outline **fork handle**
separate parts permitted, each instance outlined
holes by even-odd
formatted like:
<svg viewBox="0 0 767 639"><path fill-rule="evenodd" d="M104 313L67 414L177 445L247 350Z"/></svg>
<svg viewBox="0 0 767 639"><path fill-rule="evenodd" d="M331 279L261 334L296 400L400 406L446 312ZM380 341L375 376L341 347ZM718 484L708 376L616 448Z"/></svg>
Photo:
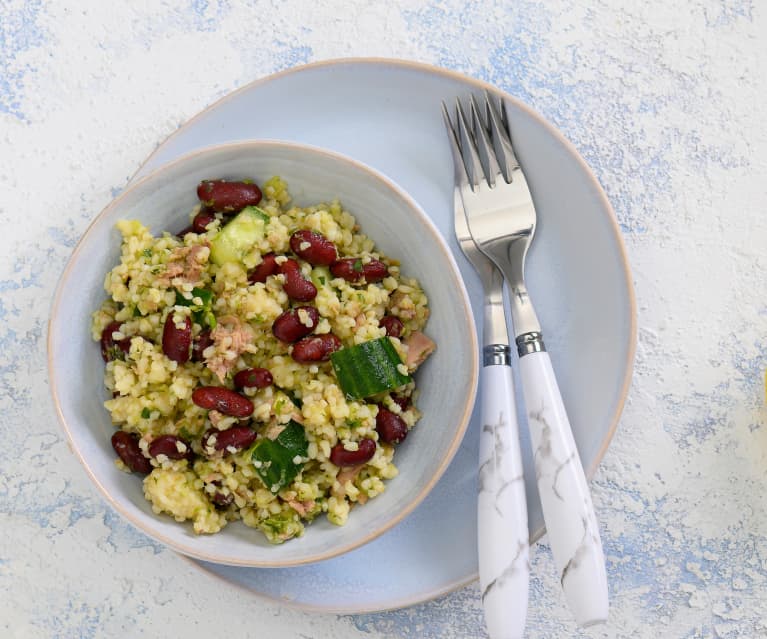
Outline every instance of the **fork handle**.
<svg viewBox="0 0 767 639"><path fill-rule="evenodd" d="M540 497L550 545L567 602L578 624L583 627L606 621L608 612L608 592L604 557L592 500L548 352L540 351L525 354L520 357L520 369Z"/></svg>
<svg viewBox="0 0 767 639"><path fill-rule="evenodd" d="M525 491L512 374L509 364L489 364L482 368L481 431L479 445L478 544L480 586L488 631L491 639L519 639L523 637L526 620L529 584L529 537Z"/></svg>

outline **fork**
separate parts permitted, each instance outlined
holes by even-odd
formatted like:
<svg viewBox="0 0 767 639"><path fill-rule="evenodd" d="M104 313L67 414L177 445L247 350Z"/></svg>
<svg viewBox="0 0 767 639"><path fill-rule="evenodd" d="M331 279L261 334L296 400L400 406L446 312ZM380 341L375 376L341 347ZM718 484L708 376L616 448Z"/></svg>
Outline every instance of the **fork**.
<svg viewBox="0 0 767 639"><path fill-rule="evenodd" d="M509 339L503 302L503 276L493 263L476 246L469 231L457 179L454 191L454 220L455 234L463 252L480 277L485 296L484 312L481 423L479 459L478 514L478 552L480 585L488 632L492 639L522 638L526 622L529 585L529 536L525 490L510 355ZM456 173L463 171L459 147L443 104L443 113L449 133Z"/></svg>
<svg viewBox="0 0 767 639"><path fill-rule="evenodd" d="M525 258L536 228L536 212L529 188L512 146L506 105L501 101L501 111L486 92L484 120L474 95L469 102L471 125L457 99L455 125L451 122L443 102L443 110L453 143L458 145L458 157L454 156L456 180L470 233L476 245L503 273L509 286L511 309L538 488L552 552L566 600L578 624L584 627L606 621L608 609L607 582L603 551L591 497L549 355L546 351L539 322L529 297L524 278Z"/></svg>

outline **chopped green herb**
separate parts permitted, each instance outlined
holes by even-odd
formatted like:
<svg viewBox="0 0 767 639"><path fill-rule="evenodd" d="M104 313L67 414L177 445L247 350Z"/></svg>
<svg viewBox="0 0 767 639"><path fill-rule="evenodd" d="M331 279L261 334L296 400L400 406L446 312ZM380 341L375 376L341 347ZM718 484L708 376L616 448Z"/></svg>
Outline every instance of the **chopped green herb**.
<svg viewBox="0 0 767 639"><path fill-rule="evenodd" d="M203 289L196 287L192 289L190 300L176 289L176 296L175 305L189 307L192 311L192 317L195 322L201 325L206 325L214 329L216 325L216 320L212 311L213 297L213 292L207 289ZM202 304L195 304L195 298L200 300Z"/></svg>
<svg viewBox="0 0 767 639"><path fill-rule="evenodd" d="M291 519L292 521L292 516L281 513L280 514L264 519L261 525L268 529L275 535L283 532Z"/></svg>
<svg viewBox="0 0 767 639"><path fill-rule="evenodd" d="M142 314L137 305L133 308L132 315L133 317L137 317L142 316Z"/></svg>
<svg viewBox="0 0 767 639"><path fill-rule="evenodd" d="M147 248L148 249L144 249L142 253L145 258L150 259L151 259L153 253L151 249Z"/></svg>
<svg viewBox="0 0 767 639"><path fill-rule="evenodd" d="M252 448L251 458L257 473L268 490L275 493L290 484L303 467L303 462L298 464L293 462L296 457L307 457L308 443L303 426L292 419L274 440L266 438L259 439Z"/></svg>
<svg viewBox="0 0 767 639"><path fill-rule="evenodd" d="M314 266L311 273L311 279L316 287L324 286L326 282L332 279L330 272L328 267L320 266Z"/></svg>
<svg viewBox="0 0 767 639"><path fill-rule="evenodd" d="M149 419L151 416L151 409L147 407L144 407L141 412L141 415L142 419Z"/></svg>
<svg viewBox="0 0 767 639"><path fill-rule="evenodd" d="M363 267L362 260L358 258L354 261L353 266L353 270L356 272L361 272L363 271Z"/></svg>
<svg viewBox="0 0 767 639"><path fill-rule="evenodd" d="M263 531L267 538L272 543L277 544L301 534L303 526L299 521L298 515L290 508L275 515L273 515L265 519L259 524L259 528Z"/></svg>
<svg viewBox="0 0 767 639"><path fill-rule="evenodd" d="M125 361L125 354L119 346L114 346L107 349L107 353L108 361L112 361L116 360Z"/></svg>

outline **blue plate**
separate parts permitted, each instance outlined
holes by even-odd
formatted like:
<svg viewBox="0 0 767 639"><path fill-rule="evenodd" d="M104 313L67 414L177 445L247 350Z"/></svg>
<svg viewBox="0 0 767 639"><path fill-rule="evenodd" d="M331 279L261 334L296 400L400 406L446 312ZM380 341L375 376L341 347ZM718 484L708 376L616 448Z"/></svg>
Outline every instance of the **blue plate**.
<svg viewBox="0 0 767 639"><path fill-rule="evenodd" d="M134 177L139 177L186 152L211 144L254 138L292 140L335 150L364 162L391 177L420 203L451 245L469 290L477 321L481 325L481 290L476 275L463 257L452 233L452 164L440 113L440 101L488 90L506 98L515 144L529 181L539 215L537 234L528 258L528 282L547 341L584 467L591 476L604 454L618 421L629 386L636 343L636 309L628 263L613 211L590 170L571 145L539 115L515 99L484 83L438 68L396 60L356 59L324 62L293 69L259 80L225 97L181 127L152 154ZM459 452L435 489L405 521L371 543L341 557L299 568L262 569L235 567L194 561L200 568L269 599L307 609L355 613L393 609L427 601L472 582L477 576L476 541L476 478L478 434L476 413ZM531 538L535 541L544 531L528 441L523 441ZM525 416L518 415L526 438Z"/></svg>

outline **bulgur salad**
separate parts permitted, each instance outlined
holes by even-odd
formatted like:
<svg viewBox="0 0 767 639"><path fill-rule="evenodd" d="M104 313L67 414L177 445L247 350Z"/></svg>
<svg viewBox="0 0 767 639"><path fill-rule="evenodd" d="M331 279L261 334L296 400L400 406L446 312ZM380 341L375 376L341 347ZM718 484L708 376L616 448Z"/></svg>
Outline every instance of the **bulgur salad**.
<svg viewBox="0 0 767 639"><path fill-rule="evenodd" d="M303 534L305 525L324 512L330 522L343 526L352 507L378 495L398 472L393 460L396 449L419 419L413 373L436 346L422 331L429 315L427 299L417 280L403 276L398 262L380 253L338 201L306 207L293 206L285 181L274 176L259 187L251 181L203 180L196 191L200 202L190 213L191 225L175 235L167 231L157 238L138 221L118 221L122 239L120 263L105 276L107 298L92 318L92 337L100 343L105 366L105 385L111 396L104 404L117 430L111 438L120 470L142 474L144 493L155 513L190 522L197 533L215 533L235 519L260 530L274 544Z"/></svg>

